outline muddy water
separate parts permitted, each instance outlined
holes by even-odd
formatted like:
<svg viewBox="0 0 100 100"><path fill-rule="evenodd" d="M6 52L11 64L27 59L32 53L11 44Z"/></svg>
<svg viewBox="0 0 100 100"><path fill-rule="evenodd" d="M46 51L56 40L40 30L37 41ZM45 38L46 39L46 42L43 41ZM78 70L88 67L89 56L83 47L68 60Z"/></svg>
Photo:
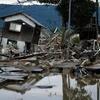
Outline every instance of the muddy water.
<svg viewBox="0 0 100 100"><path fill-rule="evenodd" d="M42 78L37 81L33 78L32 80L32 77L27 80L23 82L7 82L7 80L5 85L5 83L1 83L0 88L0 100L100 100L100 83L99 78L94 78L96 77L91 78L87 78L77 79L68 74L64 73L60 73L54 74L56 73L50 73L49 75Z"/></svg>

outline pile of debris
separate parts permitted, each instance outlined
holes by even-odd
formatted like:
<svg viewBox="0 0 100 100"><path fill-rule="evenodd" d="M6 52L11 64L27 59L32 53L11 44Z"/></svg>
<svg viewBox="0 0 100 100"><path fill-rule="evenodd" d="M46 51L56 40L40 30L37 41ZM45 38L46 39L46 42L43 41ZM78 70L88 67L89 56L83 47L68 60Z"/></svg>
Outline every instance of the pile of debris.
<svg viewBox="0 0 100 100"><path fill-rule="evenodd" d="M72 43L70 39L74 39L71 37L72 38L68 39L70 41L66 41L66 43L64 46L63 43L62 34L60 32L56 32L48 39L44 39L40 41L38 45L34 45L35 49L34 48L34 52L30 53L23 53L19 52L19 51L15 46L10 44L6 48L2 48L1 53L0 55L3 56L1 60L0 61L3 65L4 64L8 65L6 64L17 66L24 67L22 66L27 66L31 69L35 66L44 66L44 62L45 62L45 66L48 67L54 66L59 64L59 65L67 63L68 61L73 62L75 62L81 65L81 66L85 66L86 61L87 62L91 62L90 63L95 61L95 59L99 53L100 49L99 48L98 50L99 46L96 42L97 41L86 41L78 43ZM70 38L70 34L68 34L68 35ZM71 35L72 37L72 33ZM40 70L39 68L38 70ZM28 71L28 68L27 69Z"/></svg>

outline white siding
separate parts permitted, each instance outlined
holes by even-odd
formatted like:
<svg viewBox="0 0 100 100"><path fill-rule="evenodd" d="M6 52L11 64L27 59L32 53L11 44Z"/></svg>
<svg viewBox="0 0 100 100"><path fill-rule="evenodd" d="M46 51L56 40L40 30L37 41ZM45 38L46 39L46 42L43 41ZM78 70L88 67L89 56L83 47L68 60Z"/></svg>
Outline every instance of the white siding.
<svg viewBox="0 0 100 100"><path fill-rule="evenodd" d="M17 40L17 44L19 51L19 52L23 52L24 51L25 43L26 42L18 41ZM7 40L9 39L5 38L2 38L2 42L3 48L6 48L7 44Z"/></svg>
<svg viewBox="0 0 100 100"><path fill-rule="evenodd" d="M30 20L24 16L22 15L14 15L16 16L8 17L6 18L5 21L6 22L19 20L22 20L26 23L33 27L35 27L35 23L34 23Z"/></svg>
<svg viewBox="0 0 100 100"><path fill-rule="evenodd" d="M6 48L7 42L8 39L6 38L2 38L2 43L1 43L3 46L3 48Z"/></svg>
<svg viewBox="0 0 100 100"><path fill-rule="evenodd" d="M17 40L17 45L20 52L23 52L24 51L25 43L26 42L18 41Z"/></svg>

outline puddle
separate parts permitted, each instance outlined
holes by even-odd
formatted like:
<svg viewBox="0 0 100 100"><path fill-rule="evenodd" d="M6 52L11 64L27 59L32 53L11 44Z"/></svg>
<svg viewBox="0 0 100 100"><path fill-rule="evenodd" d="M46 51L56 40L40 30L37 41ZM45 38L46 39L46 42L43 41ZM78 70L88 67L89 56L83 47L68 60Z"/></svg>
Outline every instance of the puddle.
<svg viewBox="0 0 100 100"><path fill-rule="evenodd" d="M3 100L100 100L100 82L99 78L94 78L96 77L91 78L87 78L77 79L76 78L71 76L67 74L57 73L59 74L53 74L53 73L47 76L42 77L44 78L40 78L34 79L34 77L30 76L27 80L15 82L13 81L8 82L8 81L5 83L1 83L0 88L0 99Z"/></svg>

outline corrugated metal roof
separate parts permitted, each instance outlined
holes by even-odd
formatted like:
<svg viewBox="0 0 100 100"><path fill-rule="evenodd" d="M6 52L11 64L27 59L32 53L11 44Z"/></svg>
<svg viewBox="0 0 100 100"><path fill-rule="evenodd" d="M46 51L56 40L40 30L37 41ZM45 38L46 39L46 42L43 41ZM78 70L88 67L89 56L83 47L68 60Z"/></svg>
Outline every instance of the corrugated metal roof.
<svg viewBox="0 0 100 100"><path fill-rule="evenodd" d="M56 9L56 6L52 5L33 5L29 6L31 5L27 6L15 5L0 5L0 16L6 16L10 14L19 13L17 12L21 13L22 12L27 14L37 21L41 24L49 29L55 29L57 27L61 28L59 27L61 27L61 23L62 23L61 17ZM0 27L2 23L1 22L0 20Z"/></svg>

